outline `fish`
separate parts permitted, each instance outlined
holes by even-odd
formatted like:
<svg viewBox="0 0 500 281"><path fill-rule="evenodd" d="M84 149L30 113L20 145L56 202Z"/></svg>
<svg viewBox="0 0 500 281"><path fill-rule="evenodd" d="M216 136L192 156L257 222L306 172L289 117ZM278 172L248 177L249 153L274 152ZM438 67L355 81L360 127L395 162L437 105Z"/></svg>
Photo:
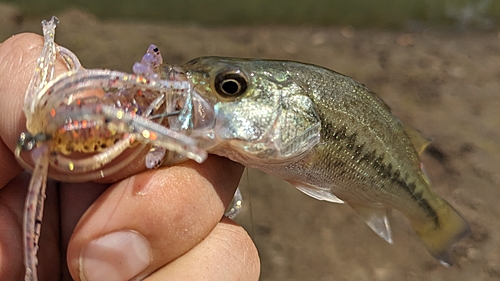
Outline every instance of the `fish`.
<svg viewBox="0 0 500 281"><path fill-rule="evenodd" d="M202 126L192 125L192 133L186 133L191 137L198 140L198 146L212 154L216 154L283 179L311 197L335 203L348 203L375 233L389 243L393 244L388 215L393 208L404 214L430 254L445 266L451 266L453 262L450 249L458 241L471 233L470 227L464 218L447 202L434 193L429 180L422 168L419 156L431 140L398 119L378 96L364 85L347 76L319 66L290 61L248 59L216 57L200 57L178 67L163 66L163 76L190 81L198 98L204 100L205 108L214 116L212 124Z"/></svg>

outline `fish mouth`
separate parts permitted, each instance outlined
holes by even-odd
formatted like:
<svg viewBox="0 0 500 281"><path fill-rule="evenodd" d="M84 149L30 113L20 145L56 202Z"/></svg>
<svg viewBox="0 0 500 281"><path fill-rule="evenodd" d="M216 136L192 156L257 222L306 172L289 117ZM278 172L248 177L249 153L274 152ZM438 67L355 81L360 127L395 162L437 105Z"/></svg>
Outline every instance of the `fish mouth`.
<svg viewBox="0 0 500 281"><path fill-rule="evenodd" d="M168 119L171 129L184 131L197 136L201 136L208 131L212 130L215 124L215 117L214 103L202 95L196 88L194 83L187 76L187 72L182 66L170 65L163 65L162 68L163 77L166 81L181 82L185 84L186 82L190 85L188 89L176 89L174 85L169 102L168 100L169 108L167 111L177 113Z"/></svg>
<svg viewBox="0 0 500 281"><path fill-rule="evenodd" d="M188 92L182 93L174 94L169 104L170 108L169 112L173 112L177 113L167 118L171 130L172 129L181 132L196 140L199 148L207 150L216 145L214 130L216 122L216 114L214 106L214 102L203 97L193 86Z"/></svg>

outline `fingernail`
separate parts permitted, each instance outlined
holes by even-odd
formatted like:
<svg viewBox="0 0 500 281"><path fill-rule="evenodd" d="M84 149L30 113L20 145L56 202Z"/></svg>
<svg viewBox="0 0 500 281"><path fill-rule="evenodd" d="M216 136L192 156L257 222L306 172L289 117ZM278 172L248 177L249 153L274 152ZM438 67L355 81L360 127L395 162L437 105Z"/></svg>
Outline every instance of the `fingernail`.
<svg viewBox="0 0 500 281"><path fill-rule="evenodd" d="M91 281L100 280L115 281L129 280L148 267L152 258L151 248L149 243L144 236L137 232L132 230L127 230L110 233L90 242L83 250L79 260L80 274L81 280Z"/></svg>

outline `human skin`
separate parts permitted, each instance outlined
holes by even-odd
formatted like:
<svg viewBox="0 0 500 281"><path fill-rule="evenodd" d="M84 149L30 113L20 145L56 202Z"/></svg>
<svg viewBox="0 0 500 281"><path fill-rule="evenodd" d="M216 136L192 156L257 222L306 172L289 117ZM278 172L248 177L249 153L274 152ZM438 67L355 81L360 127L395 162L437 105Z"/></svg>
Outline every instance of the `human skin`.
<svg viewBox="0 0 500 281"><path fill-rule="evenodd" d="M49 180L39 253L39 280L231 280L258 280L260 269L259 257L254 244L244 229L223 215L232 198L243 170L242 166L227 159L211 155L203 164L188 161L175 166L139 172L129 171L112 179L113 183L59 183ZM0 179L0 280L22 280L24 276L22 226L25 198L30 175L18 165L13 153L19 133L25 130L25 119L22 109L24 94L42 48L43 38L34 34L20 34L11 37L0 45ZM57 61L56 75L65 70L64 63ZM136 164L131 167L142 167Z"/></svg>

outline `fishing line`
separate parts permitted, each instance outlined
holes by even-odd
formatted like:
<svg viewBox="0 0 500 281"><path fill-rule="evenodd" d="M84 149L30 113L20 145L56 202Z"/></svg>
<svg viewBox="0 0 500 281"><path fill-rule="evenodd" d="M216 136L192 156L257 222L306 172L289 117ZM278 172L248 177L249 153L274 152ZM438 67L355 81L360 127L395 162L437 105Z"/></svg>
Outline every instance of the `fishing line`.
<svg viewBox="0 0 500 281"><path fill-rule="evenodd" d="M246 179L247 185L246 189L247 189L248 202L250 218L250 236L253 240L256 238L255 235L255 229L253 217L253 211L251 201L252 196L251 195L251 190L249 180L249 168L245 168Z"/></svg>

